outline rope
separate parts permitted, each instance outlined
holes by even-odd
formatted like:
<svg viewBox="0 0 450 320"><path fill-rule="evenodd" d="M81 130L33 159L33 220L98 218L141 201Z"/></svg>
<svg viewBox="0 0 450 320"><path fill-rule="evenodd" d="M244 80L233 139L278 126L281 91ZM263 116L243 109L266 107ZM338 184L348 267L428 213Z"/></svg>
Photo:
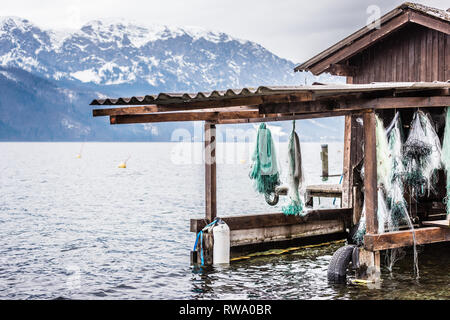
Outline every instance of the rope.
<svg viewBox="0 0 450 320"><path fill-rule="evenodd" d="M193 251L196 251L198 245L198 241L200 237L200 250L201 262L201 266L205 265L204 264L203 245L203 231L207 228L211 226L216 224L219 220L221 218L216 217L214 221L207 225L200 231L198 232L194 246Z"/></svg>

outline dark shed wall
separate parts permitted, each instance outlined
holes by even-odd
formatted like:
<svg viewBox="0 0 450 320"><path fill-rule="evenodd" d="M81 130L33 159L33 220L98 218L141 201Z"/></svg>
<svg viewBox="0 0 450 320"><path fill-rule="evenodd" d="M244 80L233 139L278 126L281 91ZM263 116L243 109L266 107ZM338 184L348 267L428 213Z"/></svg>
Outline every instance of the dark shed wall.
<svg viewBox="0 0 450 320"><path fill-rule="evenodd" d="M450 36L440 32L415 24L410 24L395 32L379 42L371 46L355 56L349 59L349 64L358 67L357 75L353 77L353 83L357 84L375 82L389 82L393 81L397 82L432 81L446 81L450 79Z"/></svg>

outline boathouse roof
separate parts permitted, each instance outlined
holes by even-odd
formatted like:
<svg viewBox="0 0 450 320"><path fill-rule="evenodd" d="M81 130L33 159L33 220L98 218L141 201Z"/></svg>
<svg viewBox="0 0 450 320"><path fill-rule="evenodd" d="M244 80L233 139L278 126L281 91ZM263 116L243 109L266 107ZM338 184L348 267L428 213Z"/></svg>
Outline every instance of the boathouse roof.
<svg viewBox="0 0 450 320"><path fill-rule="evenodd" d="M381 17L379 21L379 29L371 25L367 25L325 50L303 63L294 68L295 71L310 71L316 75L325 72L341 75L351 75L352 71L347 67L345 63L348 59L370 46L378 42L407 25L414 24L423 26L446 34L450 34L450 15L449 8L447 11L430 7L420 4L406 2Z"/></svg>
<svg viewBox="0 0 450 320"><path fill-rule="evenodd" d="M415 82L411 83L391 82L389 83L354 84L317 84L309 86L287 86L232 89L221 91L190 93L163 93L138 97L110 99L97 99L92 101L91 105L113 105L117 108L93 109L93 116L110 116L110 124L161 122L186 121L213 121L217 123L232 123L272 121L318 117L337 116L367 109L408 108L449 105L450 101L448 94L450 87L450 82Z"/></svg>

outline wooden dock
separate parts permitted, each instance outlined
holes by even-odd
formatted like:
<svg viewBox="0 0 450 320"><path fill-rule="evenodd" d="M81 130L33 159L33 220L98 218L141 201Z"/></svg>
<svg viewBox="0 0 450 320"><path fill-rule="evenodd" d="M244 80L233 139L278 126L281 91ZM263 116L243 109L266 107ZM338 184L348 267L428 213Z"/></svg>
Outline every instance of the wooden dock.
<svg viewBox="0 0 450 320"><path fill-rule="evenodd" d="M415 110L421 108L438 118L450 104L448 45L450 38L450 15L446 11L414 4L406 3L379 18L380 28L364 27L326 50L296 67L295 71L309 71L316 75L326 72L346 77L346 84L315 84L308 86L265 86L194 93L163 93L152 95L92 100L91 105L112 105L116 108L94 109L93 116L108 116L112 125L122 124L182 121L205 121L204 131L205 143L204 153L205 165L205 219L191 219L191 232L198 232L217 217L217 196L215 149L216 139L216 125L280 121L345 116L345 122L342 185L327 185L307 186L307 197L330 197L341 198L341 208L313 210L304 217L285 216L281 213L232 217L220 216L231 228L231 249L257 247L263 244L276 245L283 242L287 244L294 239L305 239L320 236L345 238L346 229L358 223L364 203L366 220L366 234L364 238L364 246L359 252L360 267L369 279L380 279L380 251L412 245L412 230L378 233L377 208L377 165L375 123L376 114L383 120L385 125L391 121L396 111L400 112L405 123L409 123ZM420 220L422 226L414 230L418 245L450 240L450 229L445 221L428 220L428 212L419 212L411 206L409 214ZM420 198L414 207L428 206L434 201L441 202L446 195L445 172L441 171L436 199ZM211 238L207 238L204 243L207 265L211 260ZM364 181L359 181L360 172L356 169L363 163L364 167ZM442 138L443 130L442 125L437 134Z"/></svg>

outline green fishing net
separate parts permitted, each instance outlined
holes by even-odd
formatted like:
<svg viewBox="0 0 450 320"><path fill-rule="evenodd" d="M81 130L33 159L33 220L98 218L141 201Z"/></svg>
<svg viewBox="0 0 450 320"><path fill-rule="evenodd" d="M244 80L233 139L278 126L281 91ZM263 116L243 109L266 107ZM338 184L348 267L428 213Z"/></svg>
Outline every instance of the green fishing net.
<svg viewBox="0 0 450 320"><path fill-rule="evenodd" d="M411 187L416 195L423 195L426 191L430 192L435 190L434 186L437 178L437 170L441 168L441 145L437 135L431 117L427 114L420 110L414 114L408 138L403 147L403 156L405 169L404 180L405 184Z"/></svg>
<svg viewBox="0 0 450 320"><path fill-rule="evenodd" d="M444 200L446 206L447 216L450 212L450 200L449 202L450 196L450 107L446 107L446 113L445 126L443 142L442 147L441 159L446 173L446 192L447 194Z"/></svg>
<svg viewBox="0 0 450 320"><path fill-rule="evenodd" d="M388 231L398 230L398 226L405 218L408 214L407 203L404 197L404 193L403 178L405 174L405 168L403 164L403 156L402 152L403 146L403 135L402 124L399 112L396 113L393 120L387 130L388 134L389 148L391 159L391 166L390 175L391 187L388 193L387 201L390 212L389 218L387 222Z"/></svg>
<svg viewBox="0 0 450 320"><path fill-rule="evenodd" d="M299 190L303 185L304 180L302 164L301 152L299 138L295 130L295 121L294 119L292 131L289 139L288 152L288 187L289 185L288 193L289 203L287 206L283 206L282 210L285 215L302 215L303 211L304 205L300 196Z"/></svg>
<svg viewBox="0 0 450 320"><path fill-rule="evenodd" d="M257 133L256 146L252 158L253 161L249 177L254 180L254 187L257 192L263 194L269 194L275 191L275 187L280 184L278 168L274 144L270 130L266 127L265 123L261 123Z"/></svg>

